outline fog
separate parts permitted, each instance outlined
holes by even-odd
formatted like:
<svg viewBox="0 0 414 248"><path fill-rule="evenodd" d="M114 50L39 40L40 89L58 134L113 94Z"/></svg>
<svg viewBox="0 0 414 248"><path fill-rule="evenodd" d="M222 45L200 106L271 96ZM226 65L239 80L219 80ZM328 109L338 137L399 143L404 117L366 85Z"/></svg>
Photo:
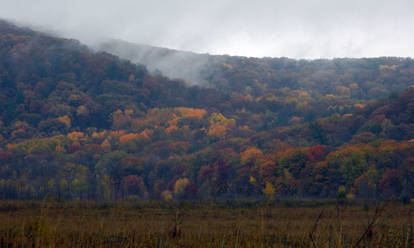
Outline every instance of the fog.
<svg viewBox="0 0 414 248"><path fill-rule="evenodd" d="M236 55L262 57L321 58L343 57L414 56L414 35L411 30L414 23L414 2L399 0L390 1L376 0L349 0L345 1L319 0L312 1L306 0L299 1L265 0L250 1L244 0L212 0L208 1L160 0L145 1L139 0L120 0L116 1L100 0L73 0L69 1L49 0L1 0L0 18L11 20L22 25L28 25L35 29L57 33L62 36L77 39L89 45L108 39L118 39L130 42L203 53Z"/></svg>

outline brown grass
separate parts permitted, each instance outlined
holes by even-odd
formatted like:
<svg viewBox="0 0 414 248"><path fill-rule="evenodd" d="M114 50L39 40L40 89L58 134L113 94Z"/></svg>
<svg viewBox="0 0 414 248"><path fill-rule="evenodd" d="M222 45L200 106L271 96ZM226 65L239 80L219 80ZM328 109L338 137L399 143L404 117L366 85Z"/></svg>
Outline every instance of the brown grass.
<svg viewBox="0 0 414 248"><path fill-rule="evenodd" d="M64 203L48 202L0 202L0 247L355 247L414 247L413 215L414 206L395 203L387 203L374 224L370 228L376 208L373 204L355 203L344 206L321 201L303 202L277 202L270 205L264 204L240 203L236 204L212 203L170 204L156 202L134 203L125 202L113 203L73 202Z"/></svg>

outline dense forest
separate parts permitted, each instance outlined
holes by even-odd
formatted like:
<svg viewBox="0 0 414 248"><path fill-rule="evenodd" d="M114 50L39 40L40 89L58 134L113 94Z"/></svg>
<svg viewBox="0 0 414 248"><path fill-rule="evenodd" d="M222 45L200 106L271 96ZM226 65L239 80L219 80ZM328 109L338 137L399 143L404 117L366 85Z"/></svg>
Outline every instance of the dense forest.
<svg viewBox="0 0 414 248"><path fill-rule="evenodd" d="M158 72L154 74L144 66L105 52L94 51L76 41L55 37L0 21L0 199L94 199L98 200L131 199L225 199L246 198L265 199L293 197L307 198L344 197L409 199L414 197L414 61L409 58L383 57L379 58L316 60L296 60L285 58L253 58L226 56L200 55L150 47L143 52L139 47L127 47L147 60L160 59L165 63L173 55L181 58L173 61L177 71L173 76L182 75L182 79L171 79Z"/></svg>

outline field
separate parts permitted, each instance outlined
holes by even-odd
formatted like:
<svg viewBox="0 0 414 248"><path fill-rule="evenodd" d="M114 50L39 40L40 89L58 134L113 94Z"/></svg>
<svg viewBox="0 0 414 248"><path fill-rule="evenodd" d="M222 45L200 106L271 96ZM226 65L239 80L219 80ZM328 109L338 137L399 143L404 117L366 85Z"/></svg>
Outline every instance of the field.
<svg viewBox="0 0 414 248"><path fill-rule="evenodd" d="M414 247L414 239L413 220L414 206L397 203L356 202L345 204L338 204L333 201L288 201L267 203L239 202L215 203L211 202L197 203L128 202L110 203L82 202L28 202L4 201L0 204L0 247L7 247Z"/></svg>

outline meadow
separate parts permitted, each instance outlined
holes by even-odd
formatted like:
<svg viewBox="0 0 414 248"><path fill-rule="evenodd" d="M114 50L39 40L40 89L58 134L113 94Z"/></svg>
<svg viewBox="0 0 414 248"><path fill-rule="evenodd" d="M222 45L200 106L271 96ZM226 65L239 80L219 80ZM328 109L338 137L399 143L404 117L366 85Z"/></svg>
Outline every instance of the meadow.
<svg viewBox="0 0 414 248"><path fill-rule="evenodd" d="M4 201L0 202L0 247L414 247L413 217L414 205L391 202L351 202L339 204L335 201L285 201L263 202L242 201L222 202L182 202L178 203L156 202L54 202Z"/></svg>

